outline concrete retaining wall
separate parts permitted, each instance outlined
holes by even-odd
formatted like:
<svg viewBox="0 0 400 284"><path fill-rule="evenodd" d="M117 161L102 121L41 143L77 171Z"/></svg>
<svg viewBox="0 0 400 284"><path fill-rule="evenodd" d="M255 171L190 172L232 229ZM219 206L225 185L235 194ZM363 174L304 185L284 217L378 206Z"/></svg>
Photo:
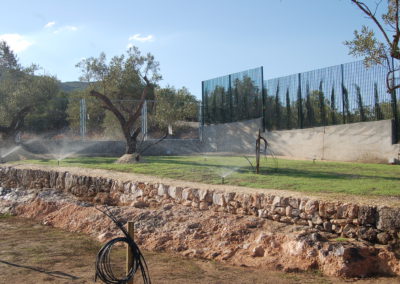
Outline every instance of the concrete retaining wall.
<svg viewBox="0 0 400 284"><path fill-rule="evenodd" d="M309 159L320 159L344 161L387 162L389 158L397 158L400 152L400 144L392 144L392 120L377 121L303 129L275 131L263 133L264 137L268 140L274 153L278 155ZM143 154L148 155L181 155L196 154L204 152L248 154L255 154L255 142L258 130L262 128L261 118L239 122L204 126L203 133L203 140L181 140L167 139L149 148ZM54 152L67 147L70 151L94 156L99 155L120 156L124 153L125 145L124 141L68 141L38 141L25 145L31 152L43 154L49 152L50 148ZM145 141L142 147L155 143L157 139L153 141Z"/></svg>
<svg viewBox="0 0 400 284"><path fill-rule="evenodd" d="M263 133L263 135L270 144L271 148L276 155L289 156L298 158L313 159L320 159L344 161L387 162L389 158L398 157L400 150L400 144L392 144L392 120L383 120L381 121L365 122L332 126L290 130L274 131ZM228 152L253 154L255 151L255 141L258 131L261 127L261 119L242 122L206 126L204 130L204 145L203 149L208 152Z"/></svg>
<svg viewBox="0 0 400 284"><path fill-rule="evenodd" d="M310 159L320 159L345 161L383 162L387 162L389 158L397 157L400 149L398 144L392 144L392 120L384 120L380 121L366 122L315 128L266 132L266 138L270 143L275 154Z"/></svg>

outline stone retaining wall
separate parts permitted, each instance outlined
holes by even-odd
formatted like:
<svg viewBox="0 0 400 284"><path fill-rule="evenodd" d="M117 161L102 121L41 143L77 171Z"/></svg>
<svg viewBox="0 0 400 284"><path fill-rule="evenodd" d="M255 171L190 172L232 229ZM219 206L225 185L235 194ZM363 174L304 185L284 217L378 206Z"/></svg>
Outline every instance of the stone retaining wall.
<svg viewBox="0 0 400 284"><path fill-rule="evenodd" d="M72 174L67 171L19 169L8 166L0 167L0 190L7 188L54 188L61 191L70 193L84 201L112 205L131 206L141 208L148 207L160 203L165 199L202 210L211 210L243 215L251 215L284 223L308 226L345 237L354 238L387 245L398 245L400 236L400 208L393 208L385 206L371 206L338 202L331 202L306 198L285 197L276 195L259 193L251 194L231 191L173 186L163 183L140 182L140 180L122 181L106 177L100 177Z"/></svg>

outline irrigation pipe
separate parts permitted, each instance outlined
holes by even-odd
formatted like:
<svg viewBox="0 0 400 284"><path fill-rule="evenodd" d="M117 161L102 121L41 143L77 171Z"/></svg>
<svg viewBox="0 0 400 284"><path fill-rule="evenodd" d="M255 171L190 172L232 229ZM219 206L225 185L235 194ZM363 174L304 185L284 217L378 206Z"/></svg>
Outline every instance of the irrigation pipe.
<svg viewBox="0 0 400 284"><path fill-rule="evenodd" d="M106 205L104 211L98 207L94 207L112 220L118 227L123 233L126 237L121 237L115 238L106 243L100 250L97 255L95 267L96 267L95 282L98 278L107 284L123 284L128 283L135 275L139 268L140 269L144 284L151 284L150 276L149 274L148 267L144 258L137 245L133 240L121 222L117 220ZM120 242L126 243L131 250L132 260L131 259L132 266L129 271L127 275L123 278L117 278L114 274L112 270L110 259L110 254L113 247L116 243L122 243Z"/></svg>

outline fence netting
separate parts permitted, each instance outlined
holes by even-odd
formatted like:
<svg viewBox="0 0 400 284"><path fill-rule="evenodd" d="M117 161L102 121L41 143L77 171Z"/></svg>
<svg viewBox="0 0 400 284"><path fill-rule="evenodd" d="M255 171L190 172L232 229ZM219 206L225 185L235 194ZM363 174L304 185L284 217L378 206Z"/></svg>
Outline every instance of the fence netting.
<svg viewBox="0 0 400 284"><path fill-rule="evenodd" d="M202 82L203 116L203 123L207 124L222 123L226 123L262 117L262 96L263 82L262 67L257 68L208 80Z"/></svg>
<svg viewBox="0 0 400 284"><path fill-rule="evenodd" d="M388 119L393 119L396 105L396 94L387 94L386 81L387 68L380 65L368 68L365 67L362 61L358 61L283 77L268 80L264 81L265 88L265 100L266 110L264 118L265 127L269 130L274 130L313 127L358 122Z"/></svg>
<svg viewBox="0 0 400 284"><path fill-rule="evenodd" d="M388 70L385 66L378 65L367 68L361 60L349 63L286 76L267 80L263 80L263 71L262 67L220 77L202 82L203 112L203 123L206 124L231 122L262 117L265 129L271 130L296 129L350 123L390 119L394 119L397 131L399 131L399 91L388 94L386 84L386 78Z"/></svg>

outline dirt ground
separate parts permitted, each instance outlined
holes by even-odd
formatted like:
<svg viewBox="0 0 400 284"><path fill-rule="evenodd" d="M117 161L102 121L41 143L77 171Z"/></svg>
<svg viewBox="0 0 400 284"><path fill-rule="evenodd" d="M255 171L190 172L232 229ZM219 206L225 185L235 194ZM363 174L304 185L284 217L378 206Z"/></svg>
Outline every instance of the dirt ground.
<svg viewBox="0 0 400 284"><path fill-rule="evenodd" d="M42 225L30 220L16 217L2 216L0 220L0 283L94 283L94 264L96 256L101 244L85 235L66 232L62 230ZM152 283L213 283L217 284L250 283L330 283L334 284L351 282L363 284L382 283L400 283L400 278L346 279L324 277L317 271L305 273L287 273L276 271L229 266L215 262L191 259L165 253L144 252L149 267ZM125 249L120 247L113 252L112 261L117 264L115 268L117 272L123 270ZM142 283L138 278L134 283Z"/></svg>

